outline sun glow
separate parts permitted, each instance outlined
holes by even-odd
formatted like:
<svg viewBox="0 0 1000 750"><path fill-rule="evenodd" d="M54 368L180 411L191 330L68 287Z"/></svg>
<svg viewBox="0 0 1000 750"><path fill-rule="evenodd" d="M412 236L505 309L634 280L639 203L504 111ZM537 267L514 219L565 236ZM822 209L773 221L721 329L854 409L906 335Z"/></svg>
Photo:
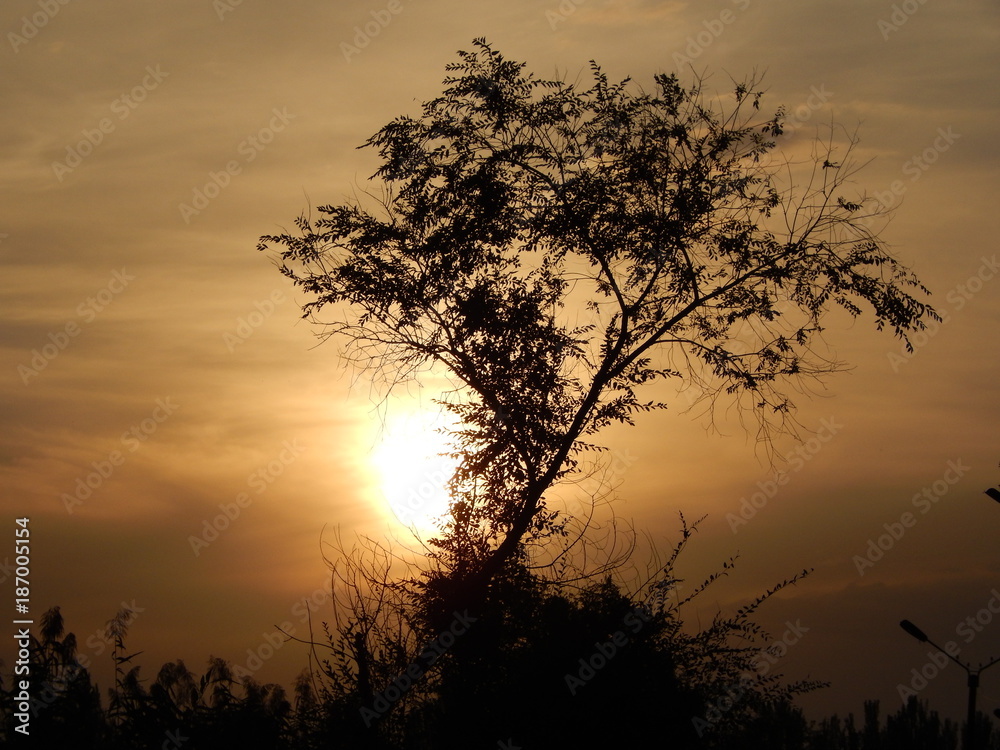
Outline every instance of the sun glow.
<svg viewBox="0 0 1000 750"><path fill-rule="evenodd" d="M447 485L456 467L456 460L443 455L448 451L447 436L440 431L449 423L443 415L421 410L414 410L389 416L383 429L381 439L372 452L372 462L378 473L381 490L389 510L399 522L423 538L433 535L440 525L434 521L447 512L450 501Z"/></svg>

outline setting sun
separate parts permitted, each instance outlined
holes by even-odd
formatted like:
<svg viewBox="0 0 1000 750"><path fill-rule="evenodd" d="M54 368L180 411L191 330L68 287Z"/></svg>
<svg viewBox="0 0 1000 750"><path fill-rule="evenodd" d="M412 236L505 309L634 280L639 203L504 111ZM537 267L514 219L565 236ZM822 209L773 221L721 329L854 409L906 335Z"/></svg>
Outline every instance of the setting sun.
<svg viewBox="0 0 1000 750"><path fill-rule="evenodd" d="M399 522L425 538L439 527L435 520L447 512L450 499L446 486L455 469L456 460L443 454L448 452L447 436L440 431L448 423L444 415L418 409L388 416L379 441L372 453L372 462L378 473L381 490L389 510Z"/></svg>

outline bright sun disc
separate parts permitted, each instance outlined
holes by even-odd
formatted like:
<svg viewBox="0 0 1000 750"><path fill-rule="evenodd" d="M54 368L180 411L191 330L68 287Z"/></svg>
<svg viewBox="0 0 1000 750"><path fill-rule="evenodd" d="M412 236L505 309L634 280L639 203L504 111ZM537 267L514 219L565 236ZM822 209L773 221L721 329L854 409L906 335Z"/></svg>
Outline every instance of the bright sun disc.
<svg viewBox="0 0 1000 750"><path fill-rule="evenodd" d="M448 511L450 501L447 486L456 466L455 459L440 455L448 451L447 437L438 430L447 423L442 416L422 411L412 411L389 418L383 430L382 436L372 455L372 462L379 474L381 489L391 511L402 524L424 536L435 531L439 527L433 520Z"/></svg>

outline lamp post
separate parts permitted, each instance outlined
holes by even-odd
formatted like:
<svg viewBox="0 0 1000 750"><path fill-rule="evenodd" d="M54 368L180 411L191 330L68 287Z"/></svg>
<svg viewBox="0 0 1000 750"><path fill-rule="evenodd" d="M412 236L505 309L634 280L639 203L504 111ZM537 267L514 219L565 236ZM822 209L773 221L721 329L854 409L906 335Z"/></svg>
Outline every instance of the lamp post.
<svg viewBox="0 0 1000 750"><path fill-rule="evenodd" d="M971 665L963 664L945 650L929 639L927 635L909 620L902 620L899 625L909 634L920 641L928 643L943 653L950 659L961 667L967 674L967 684L969 689L967 723L963 744L965 750L976 750L975 738L976 696L981 672L1000 661L1000 656L994 659L985 665L981 664L975 669L971 669Z"/></svg>

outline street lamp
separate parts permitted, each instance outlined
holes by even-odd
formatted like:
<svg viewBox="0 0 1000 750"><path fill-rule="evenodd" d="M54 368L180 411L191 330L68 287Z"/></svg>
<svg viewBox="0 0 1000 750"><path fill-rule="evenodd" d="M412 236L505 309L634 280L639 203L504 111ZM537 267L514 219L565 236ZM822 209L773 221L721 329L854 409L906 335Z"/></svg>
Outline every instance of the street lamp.
<svg viewBox="0 0 1000 750"><path fill-rule="evenodd" d="M1000 502L1000 491L996 488L990 488L985 491L985 495L986 494L993 499L998 502Z"/></svg>
<svg viewBox="0 0 1000 750"><path fill-rule="evenodd" d="M967 674L967 683L969 690L967 722L964 745L965 750L975 750L975 739L976 694L979 684L979 676L984 670L1000 661L1000 656L994 659L985 665L981 664L973 670L970 665L964 664L956 659L947 651L929 639L925 633L909 620L902 620L899 625L909 634L920 641L928 643L943 653L950 659L961 667Z"/></svg>

